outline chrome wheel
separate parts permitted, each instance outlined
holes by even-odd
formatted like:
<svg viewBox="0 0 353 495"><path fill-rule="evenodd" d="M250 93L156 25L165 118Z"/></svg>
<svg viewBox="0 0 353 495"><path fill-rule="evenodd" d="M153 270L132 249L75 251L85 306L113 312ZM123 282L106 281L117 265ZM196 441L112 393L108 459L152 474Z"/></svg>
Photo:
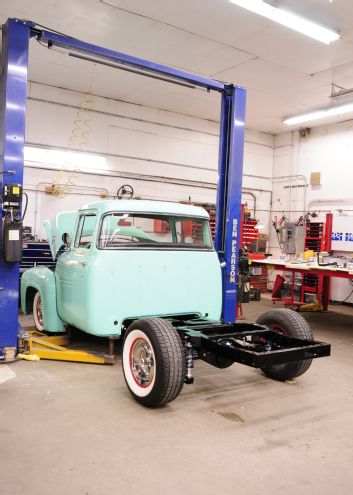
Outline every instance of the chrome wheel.
<svg viewBox="0 0 353 495"><path fill-rule="evenodd" d="M125 380L130 393L136 401L147 407L158 407L172 401L178 396L184 383L186 370L185 348L177 331L169 321L157 318L146 318L137 320L130 324L124 336L122 355L122 366Z"/></svg>
<svg viewBox="0 0 353 495"><path fill-rule="evenodd" d="M137 337L132 344L130 350L130 367L133 377L135 381L139 386L144 388L149 386L152 382L154 378L155 372L155 362L154 355L152 347L149 342L141 337Z"/></svg>
<svg viewBox="0 0 353 495"><path fill-rule="evenodd" d="M44 326L42 308L42 303L40 295L39 296L37 300L36 309L36 311L37 319L40 325L43 326Z"/></svg>
<svg viewBox="0 0 353 495"><path fill-rule="evenodd" d="M33 302L33 317L35 326L38 331L43 331L45 325L44 320L45 322L45 316L43 310L43 306L40 292L38 290L35 295Z"/></svg>

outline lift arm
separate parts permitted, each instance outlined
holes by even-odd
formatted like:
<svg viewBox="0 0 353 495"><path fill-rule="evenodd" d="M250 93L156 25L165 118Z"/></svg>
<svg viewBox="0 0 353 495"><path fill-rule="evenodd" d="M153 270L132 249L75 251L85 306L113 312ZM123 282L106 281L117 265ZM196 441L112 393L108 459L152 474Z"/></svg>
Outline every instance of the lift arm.
<svg viewBox="0 0 353 495"><path fill-rule="evenodd" d="M0 170L1 192L5 183L14 182L22 186L23 180L25 129L25 114L27 87L27 73L29 40L32 36L49 48L55 46L68 50L68 55L136 73L192 88L200 87L221 93L222 97L220 127L219 170L219 180L217 197L216 230L215 245L222 265L223 281L223 300L222 319L226 322L235 322L237 291L238 254L244 138L245 112L245 90L241 87L230 85L214 80L81 41L71 37L44 29L32 22L9 18L3 29L1 88L1 159ZM16 348L18 326L17 318L18 308L18 291L19 269L18 263L5 263L1 254L0 259L0 358L6 359L6 348ZM0 214L0 231L2 231L3 218Z"/></svg>

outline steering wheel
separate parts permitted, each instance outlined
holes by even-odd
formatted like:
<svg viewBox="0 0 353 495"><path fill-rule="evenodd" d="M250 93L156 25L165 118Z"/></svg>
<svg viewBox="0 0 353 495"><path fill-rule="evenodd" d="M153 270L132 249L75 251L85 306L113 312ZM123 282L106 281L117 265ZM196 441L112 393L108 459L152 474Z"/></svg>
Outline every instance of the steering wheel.
<svg viewBox="0 0 353 495"><path fill-rule="evenodd" d="M118 189L117 194L118 199L130 199L133 197L134 191L133 187L127 184L123 185Z"/></svg>

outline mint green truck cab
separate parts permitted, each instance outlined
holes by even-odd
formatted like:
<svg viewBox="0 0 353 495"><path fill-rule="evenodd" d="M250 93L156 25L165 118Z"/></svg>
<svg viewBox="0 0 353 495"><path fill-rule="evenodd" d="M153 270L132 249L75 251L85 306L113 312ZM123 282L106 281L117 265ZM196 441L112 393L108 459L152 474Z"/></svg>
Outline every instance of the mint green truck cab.
<svg viewBox="0 0 353 495"><path fill-rule="evenodd" d="M54 220L45 223L53 258L57 260L55 269L44 267L32 268L23 273L21 281L21 306L25 314L32 312L37 329L51 333L65 332L69 325L91 334L103 337L123 337L122 364L125 381L132 397L144 406L155 407L168 403L178 396L184 383L193 383L192 371L194 359L199 358L218 368L226 368L236 362L260 369L269 377L282 381L296 377L307 371L313 358L329 355L329 345L313 341L311 330L305 319L293 311L282 309L268 312L261 316L256 324L242 323L230 324L221 321L222 300L222 268L212 243L208 214L203 208L176 203L130 200L94 202L77 211L59 213Z"/></svg>
<svg viewBox="0 0 353 495"><path fill-rule="evenodd" d="M126 322L139 318L193 314L219 320L221 311L221 270L217 255L213 248L209 227L209 218L206 210L190 205L134 200L116 201L102 201L90 204L76 212L60 213L52 222L46 222L46 228L54 259L63 245L62 236L67 233L71 239L70 247L58 256L55 272L45 267L30 269L23 274L21 285L22 310L26 314L34 307L36 328L50 332L64 332L67 323L95 336L120 336ZM41 295L35 301L35 290Z"/></svg>

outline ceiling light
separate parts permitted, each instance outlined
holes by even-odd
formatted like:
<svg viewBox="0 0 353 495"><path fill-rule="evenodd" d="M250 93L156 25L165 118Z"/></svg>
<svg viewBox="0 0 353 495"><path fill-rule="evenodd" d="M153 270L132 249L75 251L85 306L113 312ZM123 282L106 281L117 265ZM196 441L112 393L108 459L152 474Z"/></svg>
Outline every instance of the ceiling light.
<svg viewBox="0 0 353 495"><path fill-rule="evenodd" d="M336 106L332 106L303 114L285 119L283 122L288 125L302 124L303 123L312 121L340 115L348 113L353 111L353 102L342 105Z"/></svg>
<svg viewBox="0 0 353 495"><path fill-rule="evenodd" d="M326 44L328 44L339 39L340 34L339 33L325 27L294 13L271 5L262 0L230 0L230 2L234 4L278 23Z"/></svg>
<svg viewBox="0 0 353 495"><path fill-rule="evenodd" d="M332 87L330 96L331 100L331 102L335 104L339 102L344 103L342 102L352 101L353 92L353 88L344 88L334 83L331 84Z"/></svg>
<svg viewBox="0 0 353 495"><path fill-rule="evenodd" d="M33 162L51 165L58 165L61 167L68 166L75 167L100 168L104 166L106 161L106 157L90 153L84 153L68 150L70 151L54 149L26 146L24 148L24 158L25 162Z"/></svg>

